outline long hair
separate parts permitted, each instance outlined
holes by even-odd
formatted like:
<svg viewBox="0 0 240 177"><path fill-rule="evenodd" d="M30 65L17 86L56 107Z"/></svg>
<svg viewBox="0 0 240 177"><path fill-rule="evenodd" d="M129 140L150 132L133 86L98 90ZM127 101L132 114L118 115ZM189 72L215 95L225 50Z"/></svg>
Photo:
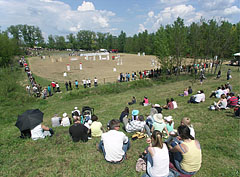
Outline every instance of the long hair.
<svg viewBox="0 0 240 177"><path fill-rule="evenodd" d="M153 146L154 147L159 147L161 150L163 148L162 133L160 131L156 130L154 130L152 134L152 137L154 141Z"/></svg>
<svg viewBox="0 0 240 177"><path fill-rule="evenodd" d="M129 108L127 107L125 107L124 112L128 114L129 114Z"/></svg>
<svg viewBox="0 0 240 177"><path fill-rule="evenodd" d="M180 125L178 128L178 133L180 137L184 140L185 139L189 139L194 140L194 138L191 134L190 136L190 130L188 126L184 125Z"/></svg>

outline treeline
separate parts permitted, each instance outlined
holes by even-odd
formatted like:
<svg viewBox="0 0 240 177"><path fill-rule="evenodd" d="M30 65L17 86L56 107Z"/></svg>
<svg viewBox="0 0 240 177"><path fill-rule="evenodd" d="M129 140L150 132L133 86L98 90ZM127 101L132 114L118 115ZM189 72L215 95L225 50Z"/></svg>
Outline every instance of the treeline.
<svg viewBox="0 0 240 177"><path fill-rule="evenodd" d="M9 38L6 32L0 32L0 67L5 67L12 63L12 58L13 60L14 56L21 54L21 51L18 44L17 45L17 40L16 40L13 38Z"/></svg>
<svg viewBox="0 0 240 177"><path fill-rule="evenodd" d="M162 63L166 63L166 66L175 63L175 65L180 65L182 57L203 58L212 58L217 55L220 58L231 58L233 53L239 52L240 46L240 22L236 24L232 24L226 21L207 20L201 19L198 23L193 22L190 26L186 26L183 19L177 18L172 25L160 26L156 33L150 33L146 30L129 38L123 30L117 37L109 33L104 33L82 30L75 34L70 34L65 37L56 35L49 35L47 40L45 41L39 28L34 26L22 25L10 26L6 31L13 40L17 41L18 46L31 47L37 46L46 48L62 50L69 49L77 50L82 49L91 51L103 48L109 50L114 49L118 49L119 52L133 53L144 52L147 54L156 55L160 59Z"/></svg>

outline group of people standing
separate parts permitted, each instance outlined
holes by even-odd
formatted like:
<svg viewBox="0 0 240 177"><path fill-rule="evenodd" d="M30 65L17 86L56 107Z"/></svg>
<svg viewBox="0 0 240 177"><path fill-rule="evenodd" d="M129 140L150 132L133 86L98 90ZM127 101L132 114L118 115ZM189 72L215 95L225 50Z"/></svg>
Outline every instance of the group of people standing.
<svg viewBox="0 0 240 177"><path fill-rule="evenodd" d="M28 93L30 97L32 94L37 97L40 97L42 92L42 86L36 82L35 78L32 73L29 66L26 61L24 57L24 56L19 59L19 63L20 67L24 67L24 70L27 75L28 78L30 83L31 83L31 86L28 84L25 89ZM32 90L31 88L32 85Z"/></svg>

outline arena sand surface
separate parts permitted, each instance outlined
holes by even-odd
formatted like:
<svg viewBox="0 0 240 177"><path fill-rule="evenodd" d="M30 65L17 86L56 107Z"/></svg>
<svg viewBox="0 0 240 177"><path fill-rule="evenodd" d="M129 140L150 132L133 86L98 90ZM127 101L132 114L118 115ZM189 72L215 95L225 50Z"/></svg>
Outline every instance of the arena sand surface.
<svg viewBox="0 0 240 177"><path fill-rule="evenodd" d="M77 80L81 82L84 79L91 79L93 83L94 77L97 77L99 83L103 83L111 82L116 82L118 77L121 72L125 73L127 72L131 74L133 71L136 72L157 68L156 64L152 67L152 59L157 60L155 56L140 56L132 54L127 54L121 53L120 58L119 65L117 65L118 61L117 59L113 60L111 59L114 54L110 54L110 60L99 60L97 56L95 61L91 60L85 60L83 56L69 56L65 54L61 54L49 56L46 56L44 60L39 57L33 57L29 58L29 62L30 68L33 73L34 74L47 79L51 81L53 80L62 83L70 80L72 81ZM70 71L67 71L67 64L71 65L70 66ZM67 72L67 77L64 77L62 73ZM82 70L80 70L80 63L82 63ZM116 68L116 72L113 71L113 68ZM121 63L121 58L122 60L122 66Z"/></svg>

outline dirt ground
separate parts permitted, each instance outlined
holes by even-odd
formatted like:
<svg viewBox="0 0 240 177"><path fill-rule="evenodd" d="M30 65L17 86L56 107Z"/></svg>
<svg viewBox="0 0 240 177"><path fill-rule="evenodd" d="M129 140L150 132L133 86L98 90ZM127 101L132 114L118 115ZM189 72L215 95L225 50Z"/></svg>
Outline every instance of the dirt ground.
<svg viewBox="0 0 240 177"><path fill-rule="evenodd" d="M155 56L140 56L132 54L120 54L120 58L118 63L118 59L112 60L112 56L117 54L110 54L110 60L100 60L97 56L95 61L91 60L87 60L82 56L69 56L66 54L58 54L56 55L46 56L44 60L39 57L35 57L29 58L29 62L30 68L33 73L41 77L46 78L51 81L53 80L62 83L70 80L72 81L77 80L81 81L85 78L86 79L90 78L93 82L94 77L97 77L99 83L115 82L121 72L125 73L128 72L131 74L134 70L135 72L157 68L159 65L156 61L154 66L152 63L152 60L158 61ZM71 65L70 66L70 71L67 71L67 64ZM64 72L67 72L67 76L65 78L63 75ZM80 63L82 63L82 70L80 70ZM122 59L122 65L120 64ZM114 68L117 70L114 72Z"/></svg>

